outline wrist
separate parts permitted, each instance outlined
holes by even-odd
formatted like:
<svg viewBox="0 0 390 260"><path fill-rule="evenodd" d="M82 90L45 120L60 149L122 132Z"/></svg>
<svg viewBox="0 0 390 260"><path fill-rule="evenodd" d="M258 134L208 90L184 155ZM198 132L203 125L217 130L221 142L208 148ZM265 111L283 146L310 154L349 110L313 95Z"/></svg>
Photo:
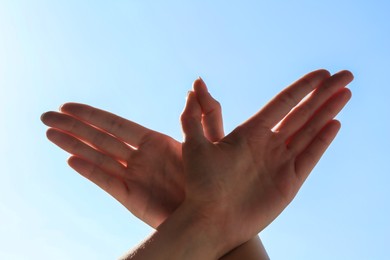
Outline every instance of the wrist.
<svg viewBox="0 0 390 260"><path fill-rule="evenodd" d="M199 203L189 200L185 200L169 219L168 221L174 221L177 223L182 223L181 230L187 232L182 235L186 238L191 237L192 241L189 242L194 246L191 248L192 254L197 251L208 252L203 256L198 258L194 257L194 259L218 259L231 250L239 245L241 243L236 238L234 228L234 223L230 220L232 219L231 215L224 204L213 205L209 205L205 203Z"/></svg>
<svg viewBox="0 0 390 260"><path fill-rule="evenodd" d="M209 216L209 211L185 200L181 205L168 219L157 228L157 232L175 234L173 239L176 251L175 256L179 259L217 259L225 253L224 248L224 240L222 237L223 232L215 222L215 218ZM173 257L169 259L177 259Z"/></svg>
<svg viewBox="0 0 390 260"><path fill-rule="evenodd" d="M209 218L203 209L198 207L191 203L183 203L180 207L158 227L155 233L140 245L120 259L133 260L160 259L164 260L185 259L199 259L212 260L217 259L226 252L221 242L225 241L221 237L222 231L217 228L214 222L214 218Z"/></svg>

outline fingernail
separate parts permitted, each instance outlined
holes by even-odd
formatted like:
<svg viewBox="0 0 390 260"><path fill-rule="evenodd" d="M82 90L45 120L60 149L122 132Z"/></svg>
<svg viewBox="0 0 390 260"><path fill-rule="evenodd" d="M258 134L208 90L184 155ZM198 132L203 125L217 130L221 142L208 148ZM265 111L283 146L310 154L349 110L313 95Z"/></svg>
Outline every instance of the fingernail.
<svg viewBox="0 0 390 260"><path fill-rule="evenodd" d="M204 81L203 78L202 79L199 75L198 79L202 82L205 87L206 85Z"/></svg>
<svg viewBox="0 0 390 260"><path fill-rule="evenodd" d="M207 85L205 83L203 79L199 76L198 78L201 82L203 86L203 88L204 88L208 91Z"/></svg>

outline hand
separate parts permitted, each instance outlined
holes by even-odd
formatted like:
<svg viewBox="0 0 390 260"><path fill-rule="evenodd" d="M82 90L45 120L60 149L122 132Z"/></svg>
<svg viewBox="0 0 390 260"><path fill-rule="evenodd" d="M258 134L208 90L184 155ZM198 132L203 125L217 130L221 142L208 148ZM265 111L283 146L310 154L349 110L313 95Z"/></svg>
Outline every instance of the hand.
<svg viewBox="0 0 390 260"><path fill-rule="evenodd" d="M189 93L186 106L181 118L185 139L183 146L183 157L186 186L186 198L183 204L193 209L224 237L232 239L226 245L222 245L226 251L245 241L263 229L275 219L292 200L315 165L335 137L340 127L340 123L333 119L341 110L351 97L351 91L344 87L354 78L350 72L343 71L331 76L327 71L319 70L305 76L284 90L255 115L221 140L213 143L206 139L201 124L202 109L194 93ZM225 238L219 240L225 243Z"/></svg>
<svg viewBox="0 0 390 260"><path fill-rule="evenodd" d="M48 112L42 115L42 121L51 128L47 130L47 137L54 143L63 149L72 154L68 162L71 167L114 197L130 211L139 218L155 228L161 224L181 203L184 198L184 189L181 148L180 143L170 137L144 127L110 113L83 104L67 103L62 106L59 112ZM211 141L216 141L224 137L220 104L212 98L202 80L198 79L194 83L194 88L204 113L203 122L206 137Z"/></svg>

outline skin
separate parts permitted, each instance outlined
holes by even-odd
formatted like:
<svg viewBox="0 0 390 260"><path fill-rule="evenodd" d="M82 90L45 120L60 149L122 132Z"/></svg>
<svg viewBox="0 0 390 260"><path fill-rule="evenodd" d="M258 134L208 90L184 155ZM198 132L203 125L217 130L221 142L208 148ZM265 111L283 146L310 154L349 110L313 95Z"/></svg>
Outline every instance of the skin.
<svg viewBox="0 0 390 260"><path fill-rule="evenodd" d="M231 241L215 239L222 245L214 247L221 252L245 241L262 230L274 220L292 200L316 164L334 139L341 126L334 118L351 98L351 91L345 87L353 80L353 75L348 71L342 71L332 76L325 69L308 74L281 92L256 114L218 142L211 142L206 139L201 124L201 107L194 94L190 93L181 121L185 137L183 145L183 157L186 185L186 199L184 203L206 218L208 223Z"/></svg>
<svg viewBox="0 0 390 260"><path fill-rule="evenodd" d="M185 140L183 144L183 157L186 199L179 207L158 229L153 235L125 258L134 260L148 259L217 259L226 252L246 241L262 230L274 220L293 199L312 170L336 136L341 126L334 118L351 98L351 91L345 87L353 80L353 75L348 71L342 71L332 76L325 69L308 74L281 92L256 114L219 141L211 142L206 138L202 125L202 110L194 92L190 92L181 119Z"/></svg>
<svg viewBox="0 0 390 260"><path fill-rule="evenodd" d="M60 107L60 112L48 112L42 115L41 119L49 128L47 132L48 139L66 151L72 154L68 161L69 165L82 175L100 187L116 199L136 216L151 226L156 228L170 216L184 200L184 179L182 161L182 145L172 138L105 111L83 104L67 103ZM194 82L193 89L202 110L202 125L206 138L211 142L217 141L224 137L221 109L220 105L209 93L203 80L199 78ZM226 255L221 259L238 259L245 256L248 260L250 256L256 259L269 259L259 238L256 236Z"/></svg>
<svg viewBox="0 0 390 260"><path fill-rule="evenodd" d="M227 252L247 241L273 221L292 200L305 180L334 138L340 128L340 123L334 119L351 97L351 93L345 86L354 79L350 72L343 71L331 76L326 70L319 70L308 74L281 92L256 114L225 137L215 142L210 141L202 124L202 107L195 92L190 92L181 119L185 140L182 146L184 177L183 175L185 199L180 205L157 229L155 233L125 258L130 259L218 259ZM99 167L109 161L98 156ZM108 186L114 186L116 181L112 180ZM117 179L123 179L124 175L118 175ZM107 171L118 168L108 167ZM117 164L124 164L121 159Z"/></svg>

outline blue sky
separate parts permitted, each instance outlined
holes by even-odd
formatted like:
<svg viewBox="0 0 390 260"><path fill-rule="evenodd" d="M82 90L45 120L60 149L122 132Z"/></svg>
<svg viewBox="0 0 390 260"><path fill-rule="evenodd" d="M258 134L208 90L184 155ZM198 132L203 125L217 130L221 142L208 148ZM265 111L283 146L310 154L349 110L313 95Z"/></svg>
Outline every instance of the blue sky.
<svg viewBox="0 0 390 260"><path fill-rule="evenodd" d="M56 110L63 102L74 101L90 104L113 112L181 140L179 118L187 93L194 79L201 75L212 93L222 103L226 133L261 108L273 95L305 73L323 67L333 72L349 68L356 76L351 86L353 99L338 117L343 126L339 135L291 205L260 235L272 259L389 259L390 179L389 153L390 141L390 89L388 81L390 66L390 4L386 1L212 1L98 1L12 1L0 0L0 114L2 121L0 132L0 162L1 168L0 197L0 259L114 259L141 240L152 231L108 195L71 170L66 164L67 154L45 140L45 126L38 120L43 111Z"/></svg>

